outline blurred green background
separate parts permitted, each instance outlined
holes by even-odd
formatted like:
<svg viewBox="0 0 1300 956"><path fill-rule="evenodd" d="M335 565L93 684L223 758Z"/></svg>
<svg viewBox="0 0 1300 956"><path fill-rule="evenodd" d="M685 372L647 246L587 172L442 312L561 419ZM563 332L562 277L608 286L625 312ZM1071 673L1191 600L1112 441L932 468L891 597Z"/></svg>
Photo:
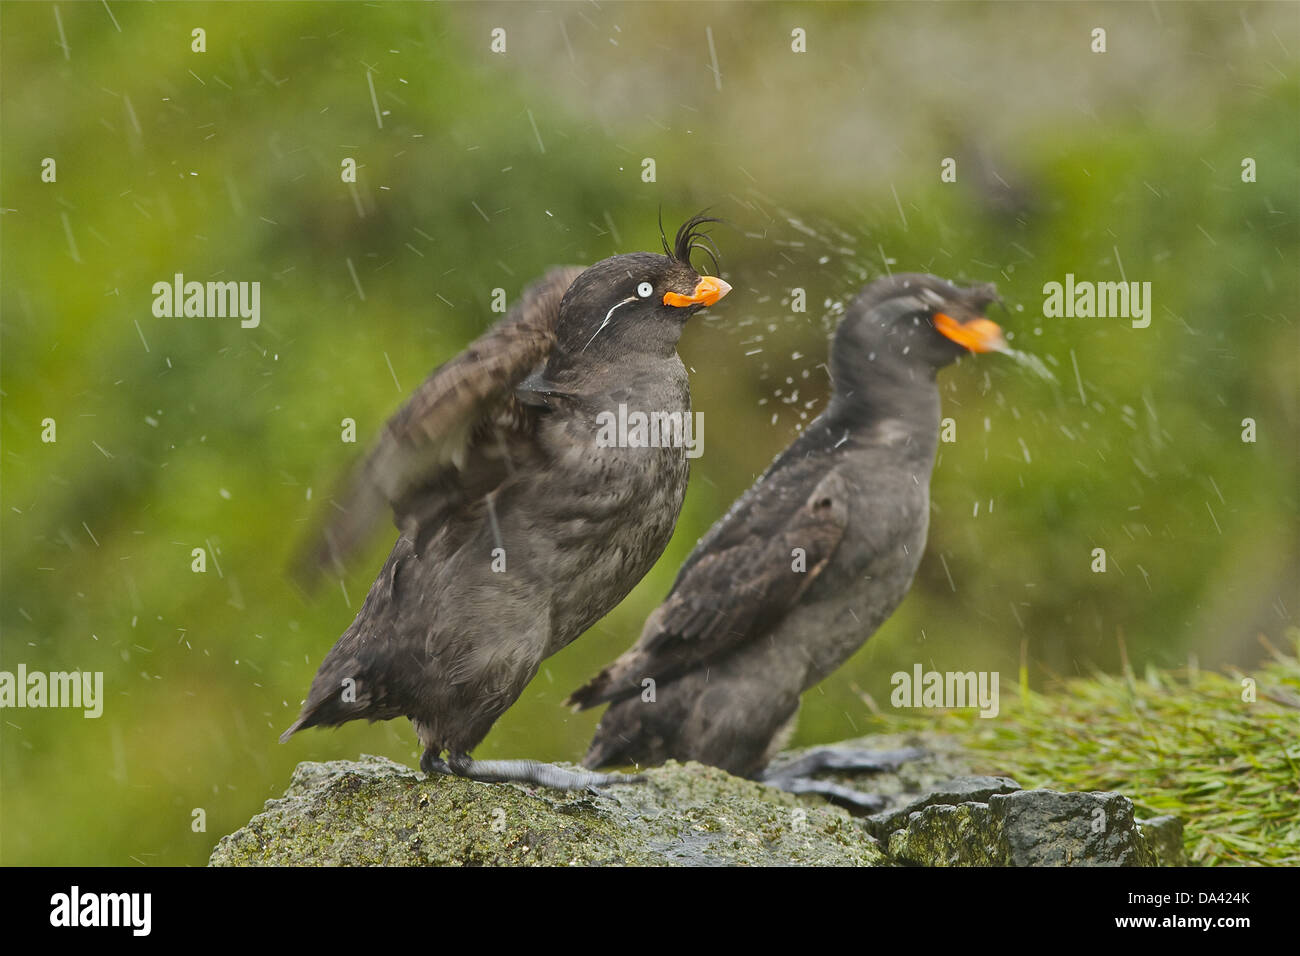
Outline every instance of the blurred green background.
<svg viewBox="0 0 1300 956"><path fill-rule="evenodd" d="M559 701L630 644L695 541L825 403L825 344L837 304L887 269L998 283L1007 305L989 313L1056 373L1055 385L997 354L964 360L940 380L958 441L940 447L928 552L908 601L849 664L806 697L796 744L836 740L868 730L898 668L1000 670L1007 690L1023 658L1033 685L1123 665L1250 667L1295 619L1297 603L1297 305L1300 255L1300 21L1292 4L763 4L65 3L0 7L0 188L2 669L104 671L105 714L6 709L0 727L0 863L203 864L214 842L281 792L296 761L379 753L415 765L419 749L406 721L305 733L279 746L319 661L351 619L395 534L385 532L348 580L309 603L282 573L299 534L341 472L422 377L489 325L492 288L516 291L548 266L656 247L659 209L668 228L704 207L730 222L714 231L734 293L691 325L681 345L706 435L676 535L659 564L624 603L545 668L475 756L579 759L599 713L570 714ZM1155 314L1146 330L1119 319L1044 319L1042 286L1069 273L1081 279L1151 281ZM260 280L262 321L154 318L151 285L181 272L189 279ZM339 441L342 418L356 418L362 446ZM194 547L211 551L206 574L190 571ZM1107 53L1090 52L1092 28L1107 29ZM957 183L939 181L944 157L957 159ZM1090 571L1092 548L1108 551L1107 573ZM340 181L345 157L359 164L355 186ZM1242 183L1242 158L1256 160L1258 182ZM807 290L808 312L791 311L793 288ZM57 443L40 441L44 418L57 420ZM492 29L506 30L506 53L490 52ZM41 182L43 158L57 160L57 182ZM193 28L206 30L206 53L191 52ZM791 51L793 29L806 30L807 53ZM657 182L641 181L643 158L656 160ZM1258 442L1240 440L1246 417L1257 421Z"/></svg>

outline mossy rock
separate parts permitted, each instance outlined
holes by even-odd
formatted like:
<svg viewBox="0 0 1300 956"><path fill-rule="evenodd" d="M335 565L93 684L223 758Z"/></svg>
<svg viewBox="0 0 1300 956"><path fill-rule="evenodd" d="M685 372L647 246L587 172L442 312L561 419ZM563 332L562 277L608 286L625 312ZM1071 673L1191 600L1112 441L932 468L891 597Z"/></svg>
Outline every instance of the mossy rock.
<svg viewBox="0 0 1300 956"><path fill-rule="evenodd" d="M961 775L968 769L951 739L935 735L892 736L854 740L853 746L881 749L921 745L930 755L894 772L846 781L888 796L890 808L864 819L814 797L800 797L702 765L673 763L644 771L645 782L574 794L512 784L484 784L453 777L428 777L385 758L299 764L283 797L273 800L244 827L218 841L209 865L852 865L1164 865L1182 862L1181 824L1170 817L1139 823L1130 800L1118 794L1023 791L1007 777Z"/></svg>
<svg viewBox="0 0 1300 956"><path fill-rule="evenodd" d="M1059 793L1048 789L990 793L986 802L930 803L908 815L906 822L888 835L888 853L896 862L914 865L1043 866L1152 866L1184 864L1181 824L1169 816L1144 823L1135 819L1133 802L1114 792Z"/></svg>
<svg viewBox="0 0 1300 956"><path fill-rule="evenodd" d="M698 764L674 764L646 771L644 783L607 787L596 793L568 793L509 784L483 784L452 777L428 777L384 758L367 756L356 762L300 763L283 798L273 800L243 828L221 839L212 855L210 865L878 865L887 862L873 837L842 809L805 804L793 796Z"/></svg>

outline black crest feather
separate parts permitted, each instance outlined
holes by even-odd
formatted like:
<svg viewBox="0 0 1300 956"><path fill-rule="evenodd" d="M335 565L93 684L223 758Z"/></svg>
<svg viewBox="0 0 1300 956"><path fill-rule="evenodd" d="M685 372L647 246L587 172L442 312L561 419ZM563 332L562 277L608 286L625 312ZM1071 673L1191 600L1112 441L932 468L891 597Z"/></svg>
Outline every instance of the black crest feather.
<svg viewBox="0 0 1300 956"><path fill-rule="evenodd" d="M677 261L692 268L691 257L694 250L701 248L710 260L714 274L718 271L719 252L713 239L700 228L709 223L721 222L723 220L700 213L690 218L678 229L672 249L670 248L660 220L660 232L665 254Z"/></svg>

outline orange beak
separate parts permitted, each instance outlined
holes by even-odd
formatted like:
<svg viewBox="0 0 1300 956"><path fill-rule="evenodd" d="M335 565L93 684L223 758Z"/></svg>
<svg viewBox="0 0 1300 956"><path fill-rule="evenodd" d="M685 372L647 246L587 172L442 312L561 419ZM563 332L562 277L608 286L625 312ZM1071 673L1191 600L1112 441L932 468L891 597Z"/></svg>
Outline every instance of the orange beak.
<svg viewBox="0 0 1300 956"><path fill-rule="evenodd" d="M1002 331L997 324L983 317L972 319L963 323L943 313L935 313L934 318L934 326L941 334L972 352L983 353L1003 350L1007 347Z"/></svg>
<svg viewBox="0 0 1300 956"><path fill-rule="evenodd" d="M672 292L666 293L663 298L663 303L668 306L683 307L694 305L711 306L727 294L732 288L728 283L718 277L704 276L697 284L693 293L688 296Z"/></svg>

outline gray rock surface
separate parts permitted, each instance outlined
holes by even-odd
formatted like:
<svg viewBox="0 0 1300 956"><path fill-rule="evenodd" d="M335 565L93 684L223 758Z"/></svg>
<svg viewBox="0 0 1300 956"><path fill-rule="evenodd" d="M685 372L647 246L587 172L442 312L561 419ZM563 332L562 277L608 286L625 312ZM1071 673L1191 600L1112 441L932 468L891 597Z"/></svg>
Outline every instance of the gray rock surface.
<svg viewBox="0 0 1300 956"><path fill-rule="evenodd" d="M954 806L966 803L987 803L991 795L1012 793L1021 789L1015 781L1005 777L977 776L958 776L950 780L935 784L914 798L900 805L865 818L864 823L871 832L886 842L892 832L906 827L910 816L934 805L949 805Z"/></svg>
<svg viewBox="0 0 1300 956"><path fill-rule="evenodd" d="M799 797L698 764L670 764L645 771L645 783L609 787L593 793L567 793L512 784L481 784L454 777L429 777L385 758L299 764L283 797L272 800L243 827L219 840L209 865L739 865L1176 865L1184 862L1181 823L1172 817L1136 821L1131 800L1119 794L1025 791L1007 777L975 775L955 740L937 735L884 735L845 743L845 747L883 749L920 745L930 755L893 772L862 777L831 775L843 783L887 796L891 805L883 812L860 819L815 797Z"/></svg>
<svg viewBox="0 0 1300 956"><path fill-rule="evenodd" d="M1059 793L1052 790L984 789L984 796L953 804L936 795L921 798L913 812L899 811L889 821L875 821L876 833L887 827L893 829L884 840L891 860L910 865L1080 866L1148 866L1185 864L1181 841L1182 825L1170 816L1143 823L1135 819L1132 801L1114 792ZM970 778L966 784L978 793L979 778Z"/></svg>
<svg viewBox="0 0 1300 956"><path fill-rule="evenodd" d="M384 758L364 757L358 762L300 763L283 798L273 800L244 827L220 840L209 865L621 865L879 865L887 862L876 841L842 809L800 802L797 797L696 764L671 764L647 771L645 784L612 786L597 793L566 793L511 784L481 784L454 777L431 778Z"/></svg>

